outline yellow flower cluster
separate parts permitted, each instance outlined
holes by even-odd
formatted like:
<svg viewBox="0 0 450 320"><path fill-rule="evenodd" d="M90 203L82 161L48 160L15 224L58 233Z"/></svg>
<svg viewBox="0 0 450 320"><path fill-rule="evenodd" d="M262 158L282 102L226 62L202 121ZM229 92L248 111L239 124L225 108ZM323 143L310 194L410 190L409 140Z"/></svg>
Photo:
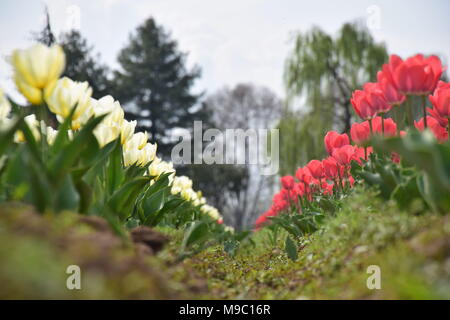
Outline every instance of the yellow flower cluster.
<svg viewBox="0 0 450 320"><path fill-rule="evenodd" d="M201 191L195 192L192 187L193 183L191 179L185 176L175 176L172 183L171 192L173 194L180 194L183 199L190 201L196 206L201 206L200 209L203 213L208 215L214 220L221 220L222 218L218 210L211 206L206 204L206 199L202 195Z"/></svg>
<svg viewBox="0 0 450 320"><path fill-rule="evenodd" d="M171 173L169 177L172 194L180 194L182 198L191 202L196 206L201 206L200 210L215 220L222 219L217 209L206 204L206 200L200 191L196 193L192 188L192 181L187 177L183 176L177 177L172 163L164 161L156 156L157 144L148 142L148 134L144 132L135 132L137 122L124 120L124 111L119 102L109 95L97 100L92 97L92 89L87 82L80 82L74 81L67 77L59 78L65 68L65 54L60 46L54 45L50 47L41 44L37 44L25 50L14 50L10 60L14 70L14 78L17 88L31 104L38 105L46 103L50 111L56 115L57 120L61 123L72 114L71 129L69 133L69 138L73 137L73 132L81 129L91 117L106 116L94 130L94 134L101 148L120 137L123 153L123 163L126 167L134 165L144 167L149 165L146 174L157 179L161 174ZM43 121L39 122L34 114L30 114L25 120L36 140L40 140L43 133L49 145L53 144L57 134L57 130L47 126ZM9 120L8 116L11 110L11 105L0 89L0 128ZM15 135L15 142L25 142L23 132L18 131Z"/></svg>

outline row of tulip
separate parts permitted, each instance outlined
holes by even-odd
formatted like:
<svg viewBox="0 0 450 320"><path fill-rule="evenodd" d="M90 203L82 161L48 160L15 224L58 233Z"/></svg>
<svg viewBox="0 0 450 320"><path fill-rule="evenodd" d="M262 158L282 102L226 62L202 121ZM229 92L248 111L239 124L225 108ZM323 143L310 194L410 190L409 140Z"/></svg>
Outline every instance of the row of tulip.
<svg viewBox="0 0 450 320"><path fill-rule="evenodd" d="M391 56L389 62L377 73L377 83L366 83L361 90L357 90L352 94L351 103L355 112L364 122L353 123L350 130L350 136L345 133L341 134L331 131L326 134L324 140L325 148L329 156L322 160L312 160L305 166L298 169L294 176L285 176L281 178L282 189L273 197L272 206L256 220L255 225L257 229L268 224L281 214L293 212L301 213L319 198L342 196L355 184L355 179L351 173L353 163L361 167L367 167L374 149L370 144L373 137L404 137L414 130L423 131L427 129L432 132L437 141L442 144L448 141L448 132L450 113L450 84L439 80L445 69L437 57L431 56L427 58L419 54L404 60L395 55ZM412 96L423 96L421 111L424 115L418 121L414 120L412 106L409 102ZM405 125L400 120L396 121L388 116L402 110L408 117ZM400 162L400 156L393 150L390 155L391 159L395 164ZM427 109L426 100L427 95L433 107Z"/></svg>
<svg viewBox="0 0 450 320"><path fill-rule="evenodd" d="M65 54L59 45L48 47L39 43L25 50L15 50L9 58L14 71L14 80L17 88L32 106L27 108L18 105L0 91L0 144L2 173L0 199L4 201L17 200L33 203L40 211L57 211L68 209L88 214L98 214L130 226L140 224L155 225L164 220L164 216L171 215L173 224L187 226L198 220L205 219L212 229L231 234L233 228L222 226L222 219L217 209L207 204L201 192L194 191L192 182L187 176L177 176L172 164L156 156L157 142L150 143L147 132L135 132L137 121L126 121L121 104L109 95L97 100L92 97L92 89L87 82L77 82L65 77L60 78L65 66ZM23 177L16 166L21 161L31 173ZM178 216L173 217L178 209Z"/></svg>

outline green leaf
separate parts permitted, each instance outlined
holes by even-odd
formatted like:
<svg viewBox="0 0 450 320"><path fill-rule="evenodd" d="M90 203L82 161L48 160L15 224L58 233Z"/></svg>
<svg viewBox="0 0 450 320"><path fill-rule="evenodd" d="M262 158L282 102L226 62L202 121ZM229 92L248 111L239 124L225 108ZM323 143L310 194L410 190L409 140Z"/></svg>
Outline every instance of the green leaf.
<svg viewBox="0 0 450 320"><path fill-rule="evenodd" d="M187 230L184 237L182 244L182 250L183 250L191 246L196 243L198 243L204 240L208 237L208 226L206 222L202 221L195 221Z"/></svg>
<svg viewBox="0 0 450 320"><path fill-rule="evenodd" d="M125 176L122 161L122 149L119 138L115 142L115 146L113 150L110 154L108 164L106 170L107 170L106 181L107 191L110 196L114 191L121 185L124 180Z"/></svg>
<svg viewBox="0 0 450 320"><path fill-rule="evenodd" d="M50 148L50 153L53 154L57 154L69 140L68 132L71 128L71 124L72 118L76 108L76 105L71 111L69 115L62 124L58 127L58 131L55 140Z"/></svg>
<svg viewBox="0 0 450 320"><path fill-rule="evenodd" d="M288 236L286 237L285 246L285 251L290 259L295 262L298 258L298 250L297 246L293 240Z"/></svg>
<svg viewBox="0 0 450 320"><path fill-rule="evenodd" d="M80 195L75 187L71 177L68 173L64 178L62 183L57 192L54 196L55 200L55 205L54 209L58 212L58 211L69 210L73 212L78 212L80 201Z"/></svg>
<svg viewBox="0 0 450 320"><path fill-rule="evenodd" d="M93 131L98 124L103 120L104 116L99 116L101 117L93 118L86 123L80 131L75 134L73 140L62 148L54 158L49 167L52 176L56 183L60 182L61 177L72 168L87 144L88 139L95 139Z"/></svg>
<svg viewBox="0 0 450 320"><path fill-rule="evenodd" d="M144 187L149 183L150 179L149 177L140 177L126 183L117 190L114 193L107 202L107 206L114 212L118 215L121 220L123 221L131 215L131 210L134 206L137 198L141 192L143 192Z"/></svg>
<svg viewBox="0 0 450 320"><path fill-rule="evenodd" d="M0 131L0 155L3 155L9 146L10 146L14 143L13 139L15 133L21 124L22 119L20 118L14 118L12 121L11 125L8 129L4 131Z"/></svg>
<svg viewBox="0 0 450 320"><path fill-rule="evenodd" d="M83 180L79 179L76 183L75 186L77 190L80 197L79 208L79 212L82 213L88 213L88 211L93 199L93 192L92 187Z"/></svg>

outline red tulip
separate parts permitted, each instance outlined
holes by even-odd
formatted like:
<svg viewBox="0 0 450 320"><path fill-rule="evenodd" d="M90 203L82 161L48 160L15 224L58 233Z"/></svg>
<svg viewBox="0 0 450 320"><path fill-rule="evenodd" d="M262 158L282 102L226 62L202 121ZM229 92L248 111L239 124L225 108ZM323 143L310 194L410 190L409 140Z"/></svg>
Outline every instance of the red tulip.
<svg viewBox="0 0 450 320"><path fill-rule="evenodd" d="M450 83L446 83L442 81L440 81L437 86L436 91L435 89L434 94L429 96L429 98L433 105L435 110L441 117L446 118L450 118Z"/></svg>
<svg viewBox="0 0 450 320"><path fill-rule="evenodd" d="M338 148L342 146L350 144L349 138L347 134L346 133L340 134L334 131L330 131L325 135L324 142L327 153L331 155L332 151L334 148Z"/></svg>
<svg viewBox="0 0 450 320"><path fill-rule="evenodd" d="M290 176L285 176L280 179L283 187L284 188L288 190L290 190L294 188L295 182L294 177Z"/></svg>
<svg viewBox="0 0 450 320"><path fill-rule="evenodd" d="M297 195L302 197L306 193L305 191L306 189L304 184L302 183L296 183L294 187L294 191L295 191Z"/></svg>
<svg viewBox="0 0 450 320"><path fill-rule="evenodd" d="M445 128L448 126L448 119L441 116L435 108L427 108L428 113L439 122L440 125Z"/></svg>
<svg viewBox="0 0 450 320"><path fill-rule="evenodd" d="M352 95L351 102L355 111L359 117L365 120L369 120L376 116L377 112L377 110L373 108L367 100L366 95L363 90L355 90Z"/></svg>
<svg viewBox="0 0 450 320"><path fill-rule="evenodd" d="M274 212L280 212L285 210L289 205L289 194L288 194L286 189L282 189L279 193L275 194L272 200L273 202L273 206Z"/></svg>
<svg viewBox="0 0 450 320"><path fill-rule="evenodd" d="M338 166L337 162L334 158L330 156L322 161L325 175L327 179L332 180L334 180L338 175Z"/></svg>
<svg viewBox="0 0 450 320"><path fill-rule="evenodd" d="M321 161L317 160L311 160L306 166L310 172L313 178L320 180L324 175L323 165Z"/></svg>
<svg viewBox="0 0 450 320"><path fill-rule="evenodd" d="M350 131L351 137L353 142L359 145L364 145L365 142L370 139L370 127L368 121L365 121L361 123L354 123L351 128Z"/></svg>
<svg viewBox="0 0 450 320"><path fill-rule="evenodd" d="M433 92L444 70L438 57L432 56L425 58L422 54L418 54L403 61L400 57L392 54L388 64L383 65L380 77L388 79L401 93L406 94L423 95Z"/></svg>
<svg viewBox="0 0 450 320"><path fill-rule="evenodd" d="M349 165L352 160L355 160L355 147L351 145L347 145L340 148L335 148L333 151L332 155L335 159L339 165Z"/></svg>
<svg viewBox="0 0 450 320"><path fill-rule="evenodd" d="M371 103L372 107L373 108L379 113L385 113L389 111L392 107L388 102L388 101L379 83L369 83L371 82L364 84L363 89L366 93L370 103Z"/></svg>
<svg viewBox="0 0 450 320"><path fill-rule="evenodd" d="M442 143L448 140L448 133L446 129L447 128L442 127L436 119L432 117L428 116L427 117L427 126L432 132L438 141ZM414 121L414 122L415 127L420 131L424 131L424 119L422 118L418 121Z"/></svg>
<svg viewBox="0 0 450 320"><path fill-rule="evenodd" d="M388 103L392 106L399 105L403 103L406 99L406 96L399 92L396 88L394 84L386 77L382 71L378 71L377 78L379 87L384 94L385 97Z"/></svg>
<svg viewBox="0 0 450 320"><path fill-rule="evenodd" d="M302 168L298 168L296 172L296 178L300 181L304 183L308 184L311 182L312 178L311 174L308 168L306 167Z"/></svg>
<svg viewBox="0 0 450 320"><path fill-rule="evenodd" d="M357 90L352 94L351 102L355 111L359 117L365 120L369 120L373 118L380 112L384 113L390 110L391 108L386 99L383 93L379 88L377 84L373 83L368 83L364 86L364 90Z"/></svg>
<svg viewBox="0 0 450 320"><path fill-rule="evenodd" d="M397 134L397 126L395 122L394 122L392 118L388 118L384 119L384 135L389 137L396 136ZM382 134L382 121L381 117L377 117L375 118L374 118L372 123L373 127L373 132L380 134Z"/></svg>
<svg viewBox="0 0 450 320"><path fill-rule="evenodd" d="M324 181L321 186L322 191L323 189L323 194L326 195L331 195L333 194L333 190L334 184L332 183L330 184Z"/></svg>

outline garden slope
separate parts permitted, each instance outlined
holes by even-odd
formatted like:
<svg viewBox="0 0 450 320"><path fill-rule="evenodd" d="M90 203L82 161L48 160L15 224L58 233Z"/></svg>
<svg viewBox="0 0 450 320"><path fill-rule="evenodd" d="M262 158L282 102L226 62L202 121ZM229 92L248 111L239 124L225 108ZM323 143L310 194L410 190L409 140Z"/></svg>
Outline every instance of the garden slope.
<svg viewBox="0 0 450 320"><path fill-rule="evenodd" d="M35 214L29 207L18 204L3 204L0 208L0 298L96 298L177 299L181 298L268 299L315 299L328 298L393 299L450 298L450 219L446 216L400 212L392 203L384 203L366 190L356 190L345 202L337 217L327 219L322 230L300 241L299 258L295 263L287 258L283 247L284 237L280 237L277 245L270 245L267 229L253 234L254 247L247 242L235 257L229 257L220 247L214 247L181 262L176 261L182 234L178 232L162 230L171 240L162 251L154 255L151 249L140 243L133 243L130 237L124 242L112 233L101 219L84 217L66 212L56 216ZM82 290L67 290L66 285L66 267L73 264L80 265L82 272ZM381 269L381 290L369 290L366 286L368 265L378 265Z"/></svg>

